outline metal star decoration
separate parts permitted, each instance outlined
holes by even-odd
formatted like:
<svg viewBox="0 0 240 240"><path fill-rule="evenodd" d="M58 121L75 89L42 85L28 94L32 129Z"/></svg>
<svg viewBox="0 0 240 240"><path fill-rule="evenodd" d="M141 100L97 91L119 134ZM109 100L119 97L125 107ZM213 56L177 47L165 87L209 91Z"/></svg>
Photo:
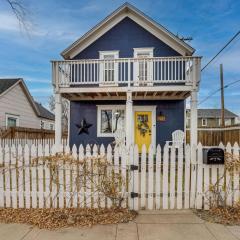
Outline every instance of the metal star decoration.
<svg viewBox="0 0 240 240"><path fill-rule="evenodd" d="M83 133L89 134L89 133L88 129L93 125L91 124L86 122L85 117L82 121L81 119L80 126L79 124L75 124L78 129L78 135L82 134Z"/></svg>

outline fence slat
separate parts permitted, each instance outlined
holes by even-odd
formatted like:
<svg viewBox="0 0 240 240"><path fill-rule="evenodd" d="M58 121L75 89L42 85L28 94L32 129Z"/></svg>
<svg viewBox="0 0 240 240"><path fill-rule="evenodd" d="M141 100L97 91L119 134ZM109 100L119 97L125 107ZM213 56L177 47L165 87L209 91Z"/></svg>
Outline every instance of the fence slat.
<svg viewBox="0 0 240 240"><path fill-rule="evenodd" d="M139 192L139 173L138 168L139 162L139 158L138 145L135 145L134 148L133 165L137 166L137 170L134 170L133 173L133 182L134 186L133 191L134 192L138 194ZM133 200L134 204L133 202L134 210L138 210L139 208L139 197L134 197Z"/></svg>
<svg viewBox="0 0 240 240"><path fill-rule="evenodd" d="M31 192L30 185L30 155L29 146L26 144L24 148L24 166L25 172L24 170L25 176L25 206L26 208L30 208L31 206L31 195L30 190Z"/></svg>
<svg viewBox="0 0 240 240"><path fill-rule="evenodd" d="M50 176L50 168L51 164L49 162L46 166L46 162L44 166L45 178L45 194L44 192L45 200L45 204L46 208L50 208L51 206L52 196L51 198L51 193ZM48 144L46 144L44 148L44 156L46 157L50 156L50 148Z"/></svg>
<svg viewBox="0 0 240 240"><path fill-rule="evenodd" d="M83 164L85 160L84 148L82 144L79 147L79 161L81 164L79 166L79 175L81 176L80 179L80 184L79 188L80 186L79 199L79 204L80 208L84 208L85 206L85 187L84 185L85 181L83 173L84 169L83 168Z"/></svg>
<svg viewBox="0 0 240 240"><path fill-rule="evenodd" d="M226 197L227 198L226 200L226 204L229 206L233 205L232 204L232 190L233 192L232 185L232 177L230 173L228 172L230 171L226 171L226 187L228 190ZM232 148L230 143L228 143L226 147L226 152L230 154L232 154Z"/></svg>
<svg viewBox="0 0 240 240"><path fill-rule="evenodd" d="M4 188L4 170L5 172L4 163L4 150L2 146L0 144L0 207L4 207L4 191L5 193Z"/></svg>
<svg viewBox="0 0 240 240"><path fill-rule="evenodd" d="M183 157L183 145L181 145L178 150L178 157L177 178L177 209L182 209L183 207L182 201L183 199L183 192L182 194L183 188Z"/></svg>
<svg viewBox="0 0 240 240"><path fill-rule="evenodd" d="M175 205L175 186L176 178L175 180L176 174L176 168L175 170L176 162L176 150L175 146L173 146L169 149L171 150L170 159L170 209L174 209Z"/></svg>
<svg viewBox="0 0 240 240"><path fill-rule="evenodd" d="M169 158L169 147L167 143L164 147L163 160L163 209L168 209L168 187L169 183L168 181L169 179L168 177L169 173L168 175Z"/></svg>
<svg viewBox="0 0 240 240"><path fill-rule="evenodd" d="M11 169L10 173L11 181L11 192L12 206L13 208L17 208L18 203L17 192L17 160L17 154L15 145L12 145L11 150Z"/></svg>
<svg viewBox="0 0 240 240"><path fill-rule="evenodd" d="M184 181L184 208L187 209L190 207L190 192L189 194L190 188L190 157L190 153L191 153L190 149L190 145L188 144L187 143L185 150L185 164L184 168L185 172Z"/></svg>
<svg viewBox="0 0 240 240"><path fill-rule="evenodd" d="M141 208L145 208L146 206L146 145L144 144L142 145L141 160Z"/></svg>
<svg viewBox="0 0 240 240"><path fill-rule="evenodd" d="M233 184L234 192L233 190L234 198L234 203L237 203L239 200L239 171L240 169L236 167L234 169L234 180L233 178L234 182ZM235 142L233 148L233 157L238 159L239 157L239 146L237 142Z"/></svg>
<svg viewBox="0 0 240 240"><path fill-rule="evenodd" d="M161 162L162 164L161 157L161 149L160 145L157 146L156 159L156 182L155 186L156 200L156 209L160 209L161 205L160 201L161 199Z"/></svg>
<svg viewBox="0 0 240 240"><path fill-rule="evenodd" d="M5 164L6 168L5 172L4 176L5 174L5 199L6 207L12 207L11 204L11 200L10 183L10 171L9 169L11 168L10 155L10 149L8 145L5 145L5 150L4 148L5 156Z"/></svg>

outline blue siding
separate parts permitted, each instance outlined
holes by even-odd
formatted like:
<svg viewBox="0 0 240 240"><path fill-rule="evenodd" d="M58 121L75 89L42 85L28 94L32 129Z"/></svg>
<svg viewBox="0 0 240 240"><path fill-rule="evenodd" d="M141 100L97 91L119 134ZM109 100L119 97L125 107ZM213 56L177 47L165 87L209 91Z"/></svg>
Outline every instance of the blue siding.
<svg viewBox="0 0 240 240"><path fill-rule="evenodd" d="M119 23L111 29L89 46L76 56L75 59L99 59L99 51L119 50L119 58L129 57L133 57L133 48L148 47L154 47L154 57L169 56L179 56L180 54L150 33L128 17L126 17Z"/></svg>
<svg viewBox="0 0 240 240"><path fill-rule="evenodd" d="M77 145L82 144L86 145L87 143L94 144L102 144L102 143L106 145L114 141L114 139L110 137L97 137L97 105L105 105L121 104L123 105L127 102L123 101L72 101L70 107L71 111L70 136L70 145L77 144ZM166 117L166 122L157 122L156 127L156 144L160 143L162 146L167 140L171 140L171 136L172 132L178 129L184 130L184 100L171 100L167 101L161 100L151 100L147 101L134 101L133 104L136 105L157 105L156 114L157 116L161 111ZM89 135L85 134L78 135L77 132L78 128L74 125L79 123L84 117L87 122L94 125L89 129Z"/></svg>

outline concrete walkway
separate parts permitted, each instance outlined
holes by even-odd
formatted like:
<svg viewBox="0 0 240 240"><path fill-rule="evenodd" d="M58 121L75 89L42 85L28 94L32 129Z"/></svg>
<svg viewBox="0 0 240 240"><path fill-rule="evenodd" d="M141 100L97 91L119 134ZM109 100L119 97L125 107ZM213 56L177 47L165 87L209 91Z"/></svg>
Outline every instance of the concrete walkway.
<svg viewBox="0 0 240 240"><path fill-rule="evenodd" d="M180 210L182 211L142 211L134 222L125 224L111 225L98 225L91 228L68 228L55 231L41 230L26 225L18 224L0 224L0 240L84 240L161 240L217 240L235 240L240 239L240 227L236 226L226 226L204 222L190 211Z"/></svg>

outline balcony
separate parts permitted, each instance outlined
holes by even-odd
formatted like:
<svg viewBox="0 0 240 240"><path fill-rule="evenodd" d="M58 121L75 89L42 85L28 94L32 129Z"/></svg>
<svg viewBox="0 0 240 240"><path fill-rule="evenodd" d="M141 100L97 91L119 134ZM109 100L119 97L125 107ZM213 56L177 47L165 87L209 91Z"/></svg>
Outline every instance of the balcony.
<svg viewBox="0 0 240 240"><path fill-rule="evenodd" d="M187 91L194 87L198 86L200 75L200 67L201 57L155 57L153 58L130 58L108 59L101 60L97 59L91 60L78 60L52 61L53 79L53 84L56 90L62 93L77 93L100 92L125 92L130 89L133 91L166 91L163 89L169 89L183 91Z"/></svg>

